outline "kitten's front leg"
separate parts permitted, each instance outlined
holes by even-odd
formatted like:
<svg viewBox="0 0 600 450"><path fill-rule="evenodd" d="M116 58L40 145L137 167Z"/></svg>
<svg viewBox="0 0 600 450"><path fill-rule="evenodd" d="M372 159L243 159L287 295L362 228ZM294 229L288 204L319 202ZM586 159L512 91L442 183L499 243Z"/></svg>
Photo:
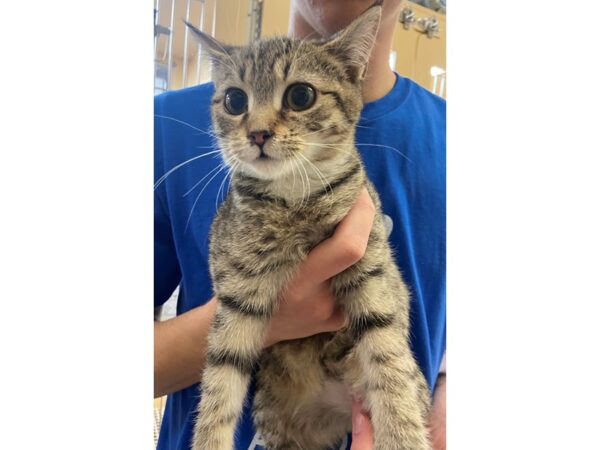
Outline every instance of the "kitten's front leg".
<svg viewBox="0 0 600 450"><path fill-rule="evenodd" d="M384 321L381 321L363 334L356 348L365 386L365 400L370 411L375 434L375 450L431 450L426 427L426 417L428 406L428 387L407 345L397 346L405 339L393 324L388 324Z"/></svg>
<svg viewBox="0 0 600 450"><path fill-rule="evenodd" d="M231 296L221 296L209 338L209 348L201 384L202 391L193 440L193 450L232 450L236 424L243 406L252 372L263 348L263 341L272 309L271 305L261 307L255 302L253 307L248 299L242 299Z"/></svg>

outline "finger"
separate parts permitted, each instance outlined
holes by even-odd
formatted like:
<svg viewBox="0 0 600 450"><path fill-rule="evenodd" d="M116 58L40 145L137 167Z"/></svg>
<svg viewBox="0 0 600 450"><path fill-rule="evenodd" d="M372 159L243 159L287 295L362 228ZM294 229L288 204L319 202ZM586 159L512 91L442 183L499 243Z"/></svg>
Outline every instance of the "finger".
<svg viewBox="0 0 600 450"><path fill-rule="evenodd" d="M356 263L364 255L375 215L375 207L367 191L364 187L354 205L348 214L338 225L332 237L322 242L310 252L307 259L300 269L300 274L307 283L316 283L325 281Z"/></svg>
<svg viewBox="0 0 600 450"><path fill-rule="evenodd" d="M335 300L331 293L329 282L315 282L313 277L307 278L306 270L302 266L306 263L303 263L286 288L285 295L286 298L293 300L305 302L313 302L313 304L318 304L324 301L329 301L333 304Z"/></svg>
<svg viewBox="0 0 600 450"><path fill-rule="evenodd" d="M323 323L321 328L319 332L330 332L337 331L344 327L347 321L347 317L342 309L338 307L330 317Z"/></svg>
<svg viewBox="0 0 600 450"><path fill-rule="evenodd" d="M374 446L373 428L369 418L362 412L360 402L354 401L352 409L352 443L351 450L372 450Z"/></svg>

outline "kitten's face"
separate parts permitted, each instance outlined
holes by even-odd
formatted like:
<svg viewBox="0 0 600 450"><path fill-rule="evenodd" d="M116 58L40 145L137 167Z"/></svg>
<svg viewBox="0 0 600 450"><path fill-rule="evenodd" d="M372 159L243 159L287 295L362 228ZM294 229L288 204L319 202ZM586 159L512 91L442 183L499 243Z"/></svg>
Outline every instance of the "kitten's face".
<svg viewBox="0 0 600 450"><path fill-rule="evenodd" d="M262 41L251 47L238 49L232 52L230 60L223 61L215 71L215 93L212 106L213 122L225 160L231 165L235 164L244 172L263 179L274 179L288 175L304 166L311 171L308 161L315 164L347 154L351 149L346 144L349 136L354 136L354 127L362 106L360 84L348 82L343 64L324 52L319 44L281 39Z"/></svg>
<svg viewBox="0 0 600 450"><path fill-rule="evenodd" d="M247 47L228 47L193 29L212 56L215 91L212 104L213 123L225 161L233 168L249 175L268 180L291 176L301 170L314 170L327 161L345 160L352 147L355 125L362 107L361 84L379 21L381 6L371 8L327 42L303 41L283 37L259 41Z"/></svg>

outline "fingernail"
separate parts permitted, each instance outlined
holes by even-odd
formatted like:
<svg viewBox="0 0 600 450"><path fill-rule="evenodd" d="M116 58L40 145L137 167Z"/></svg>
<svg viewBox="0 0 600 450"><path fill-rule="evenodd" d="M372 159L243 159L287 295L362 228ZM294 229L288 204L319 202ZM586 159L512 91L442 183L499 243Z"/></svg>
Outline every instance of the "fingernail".
<svg viewBox="0 0 600 450"><path fill-rule="evenodd" d="M352 432L353 435L357 436L363 432L365 425L365 421L366 419L363 413L361 413L363 412L359 413L354 416Z"/></svg>

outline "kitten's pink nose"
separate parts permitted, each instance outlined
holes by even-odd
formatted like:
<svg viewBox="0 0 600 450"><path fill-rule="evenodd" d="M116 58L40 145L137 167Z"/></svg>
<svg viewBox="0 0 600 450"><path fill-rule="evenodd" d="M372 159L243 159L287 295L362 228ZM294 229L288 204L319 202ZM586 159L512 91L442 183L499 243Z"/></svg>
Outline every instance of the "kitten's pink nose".
<svg viewBox="0 0 600 450"><path fill-rule="evenodd" d="M248 135L248 137L252 143L258 145L262 150L262 147L266 141L266 140L272 136L272 133L267 130L260 130L258 131L250 131Z"/></svg>

